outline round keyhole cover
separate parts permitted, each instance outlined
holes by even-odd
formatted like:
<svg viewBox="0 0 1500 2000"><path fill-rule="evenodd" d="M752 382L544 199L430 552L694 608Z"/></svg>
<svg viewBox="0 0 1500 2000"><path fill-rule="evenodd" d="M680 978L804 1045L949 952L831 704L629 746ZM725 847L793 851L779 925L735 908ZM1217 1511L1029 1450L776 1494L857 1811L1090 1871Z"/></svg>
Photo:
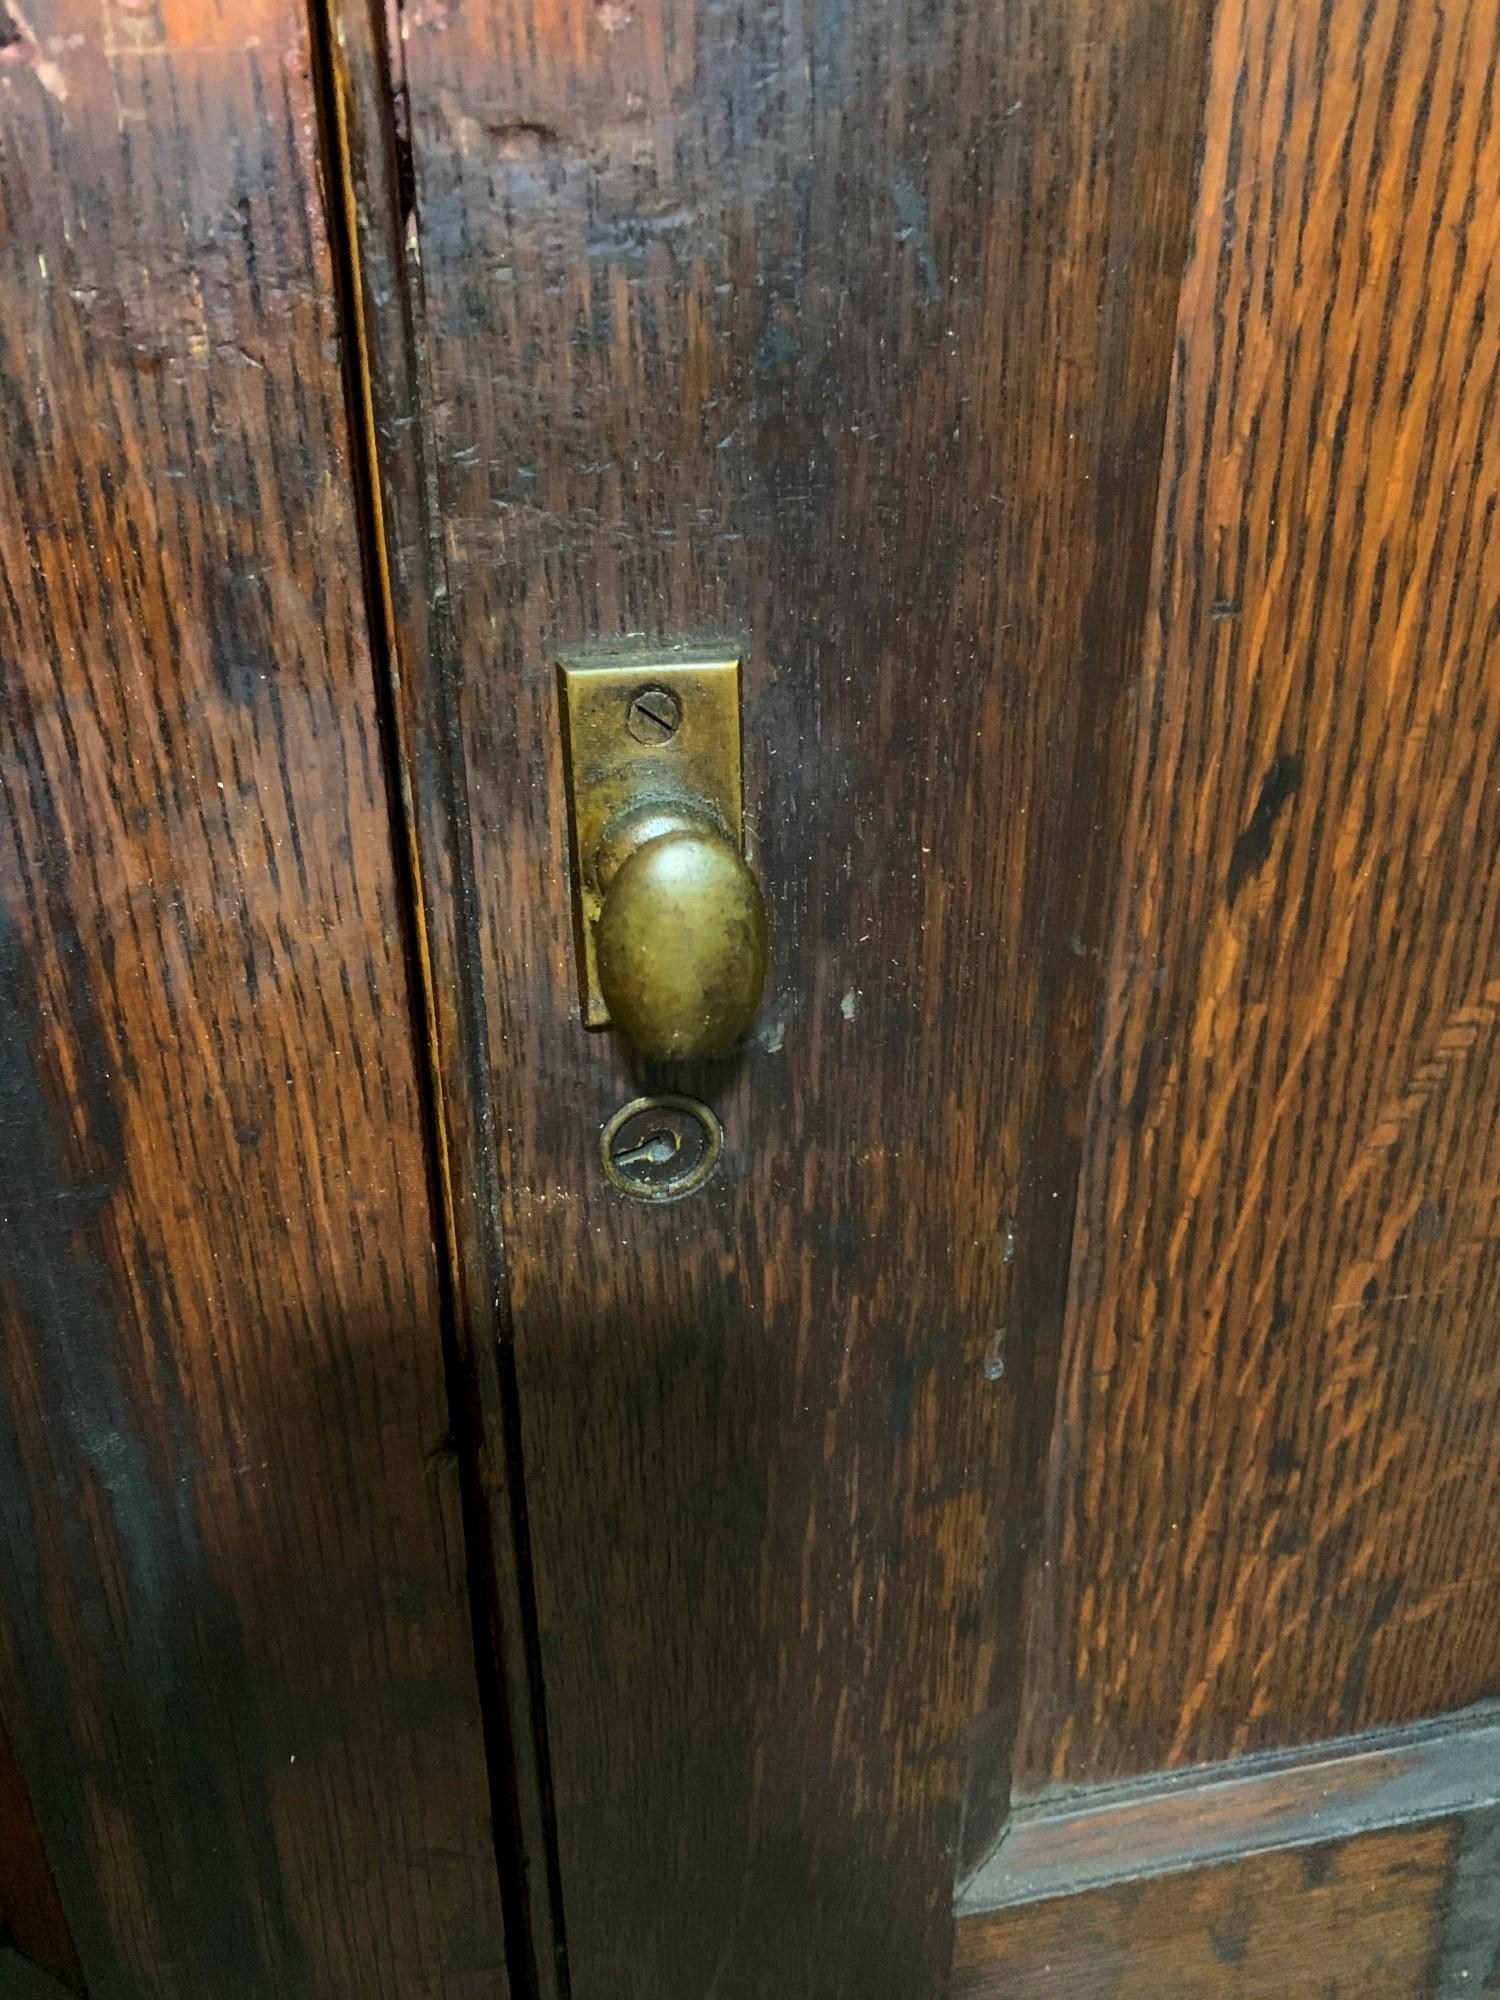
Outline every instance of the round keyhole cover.
<svg viewBox="0 0 1500 2000"><path fill-rule="evenodd" d="M601 1132L601 1155L605 1173L613 1186L634 1199L658 1203L678 1200L702 1187L718 1165L723 1151L723 1128L713 1111L700 1101L683 1095L667 1094L636 1098L614 1114Z"/></svg>

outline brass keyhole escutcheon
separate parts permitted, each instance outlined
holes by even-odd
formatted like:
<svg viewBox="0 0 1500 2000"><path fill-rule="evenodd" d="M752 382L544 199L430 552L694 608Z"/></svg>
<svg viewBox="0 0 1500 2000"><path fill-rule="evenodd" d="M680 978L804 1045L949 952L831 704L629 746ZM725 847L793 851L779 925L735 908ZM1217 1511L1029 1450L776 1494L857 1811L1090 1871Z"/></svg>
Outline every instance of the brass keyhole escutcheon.
<svg viewBox="0 0 1500 2000"><path fill-rule="evenodd" d="M717 657L624 655L563 661L561 668L570 786L575 926L584 1020L590 1026L615 1025L641 1054L657 1061L695 1061L724 1054L753 1020L766 974L766 912L758 884L742 854L738 660Z"/></svg>
<svg viewBox="0 0 1500 2000"><path fill-rule="evenodd" d="M601 1133L601 1153L606 1176L619 1191L638 1200L661 1203L677 1200L703 1186L722 1158L723 1136L719 1120L708 1106L690 1097L670 1094L636 1099L615 1113Z"/></svg>

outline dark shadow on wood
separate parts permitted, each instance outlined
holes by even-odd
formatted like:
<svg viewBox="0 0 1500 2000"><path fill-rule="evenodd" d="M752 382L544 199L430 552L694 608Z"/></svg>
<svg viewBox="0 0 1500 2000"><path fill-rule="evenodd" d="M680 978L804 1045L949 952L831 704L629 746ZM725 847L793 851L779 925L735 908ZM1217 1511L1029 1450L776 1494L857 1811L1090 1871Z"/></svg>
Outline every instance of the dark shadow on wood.
<svg viewBox="0 0 1500 2000"><path fill-rule="evenodd" d="M75 1987L65 1987L33 1962L14 1949L0 1947L0 2000L69 2000L83 1989Z"/></svg>
<svg viewBox="0 0 1500 2000"><path fill-rule="evenodd" d="M330 234L341 318L355 498L407 954L441 1290L444 1351L454 1441L458 1449L473 1633L509 1965L516 1991L536 2000L566 2000L568 1986L563 1916L503 1249L498 1228L497 1156L490 1109L489 1052L474 925L473 859L454 697L456 671L441 523L437 513L425 363L418 331L423 312L421 272L407 235L414 190L400 53L379 0L309 0Z"/></svg>

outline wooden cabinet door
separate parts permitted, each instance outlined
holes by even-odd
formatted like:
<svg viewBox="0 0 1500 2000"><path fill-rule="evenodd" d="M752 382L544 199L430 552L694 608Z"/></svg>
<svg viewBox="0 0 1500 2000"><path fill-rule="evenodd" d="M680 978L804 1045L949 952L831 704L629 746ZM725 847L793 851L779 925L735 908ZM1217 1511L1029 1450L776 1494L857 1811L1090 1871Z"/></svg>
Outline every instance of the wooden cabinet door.
<svg viewBox="0 0 1500 2000"><path fill-rule="evenodd" d="M508 1988L467 1596L398 864L366 621L306 18L283 0L155 7L103 0L0 5L0 1718L0 1992L33 1991L32 1962L91 2000L490 2000Z"/></svg>
<svg viewBox="0 0 1500 2000"><path fill-rule="evenodd" d="M0 1560L0 1927L89 2000L468 2000L1103 2000L1441 2000L1500 1988L1500 1372L1495 1349L1500 873L1500 121L1495 0L743 0L320 0L313 6L0 0L1 959ZM741 661L745 848L768 907L770 978L753 1025L727 1058L666 1065L581 1022L559 660L580 650L711 646ZM717 1171L682 1201L635 1201L606 1175L600 1133L628 1101L670 1092L702 1103L723 1128Z"/></svg>
<svg viewBox="0 0 1500 2000"><path fill-rule="evenodd" d="M950 1973L963 1994L1449 1994L1495 1978L1497 1732L1479 1703L1500 1690L1494 1549L1500 1394L1493 1353L1497 854L1497 11L1483 0L1259 0L711 6L700 0L432 0L393 19L347 6L339 34L403 748L420 866L471 1366L497 1493L495 1601L511 1698L533 1982L574 1998L938 1995ZM557 661L569 648L712 642L741 656L748 846L770 909L771 979L757 1024L729 1060L672 1072L579 1022ZM671 1207L626 1200L601 1171L599 1130L628 1099L670 1087L705 1100L726 1134L717 1177Z"/></svg>
<svg viewBox="0 0 1500 2000"><path fill-rule="evenodd" d="M1049 1417L1106 890L1120 873L1106 795L1137 682L1155 489L1199 116L1205 21L1194 10L1119 0L1042 9L885 1L873 8L448 0L393 16L347 7L337 29L407 797L419 862L469 1378L484 1416L498 1639L514 1725L530 1980L572 2000L936 1996L948 1976L965 1764L992 1772L1018 1676L1020 1559ZM741 658L747 842L769 906L771 977L756 1025L728 1060L668 1070L580 1023L557 662L595 644L729 643ZM700 1098L723 1122L723 1163L693 1197L661 1207L622 1197L602 1171L600 1129L630 1099L667 1088Z"/></svg>

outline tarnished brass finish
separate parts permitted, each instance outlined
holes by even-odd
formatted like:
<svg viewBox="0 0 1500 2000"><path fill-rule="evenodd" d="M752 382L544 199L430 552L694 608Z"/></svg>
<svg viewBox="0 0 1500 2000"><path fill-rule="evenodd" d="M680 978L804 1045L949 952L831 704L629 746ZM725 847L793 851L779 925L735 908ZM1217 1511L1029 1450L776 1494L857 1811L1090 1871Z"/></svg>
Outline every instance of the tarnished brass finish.
<svg viewBox="0 0 1500 2000"><path fill-rule="evenodd" d="M662 1060L686 1060L724 1053L750 1022L759 1000L766 969L765 911L759 887L738 851L718 828L707 821L655 833L631 851L607 882L595 938L596 970L611 1020L643 1054Z"/></svg>
<svg viewBox="0 0 1500 2000"><path fill-rule="evenodd" d="M601 1131L601 1152L605 1174L613 1186L633 1199L658 1203L678 1200L700 1188L716 1170L723 1153L723 1130L717 1117L707 1105L691 1097L671 1094L637 1098L616 1112Z"/></svg>
<svg viewBox="0 0 1500 2000"><path fill-rule="evenodd" d="M759 998L766 962L765 914L759 888L742 857L738 660L723 656L622 654L565 659L561 665L570 790L575 922L584 1021L592 1027L615 1023L645 1055L681 1061L724 1052L748 1024Z"/></svg>

